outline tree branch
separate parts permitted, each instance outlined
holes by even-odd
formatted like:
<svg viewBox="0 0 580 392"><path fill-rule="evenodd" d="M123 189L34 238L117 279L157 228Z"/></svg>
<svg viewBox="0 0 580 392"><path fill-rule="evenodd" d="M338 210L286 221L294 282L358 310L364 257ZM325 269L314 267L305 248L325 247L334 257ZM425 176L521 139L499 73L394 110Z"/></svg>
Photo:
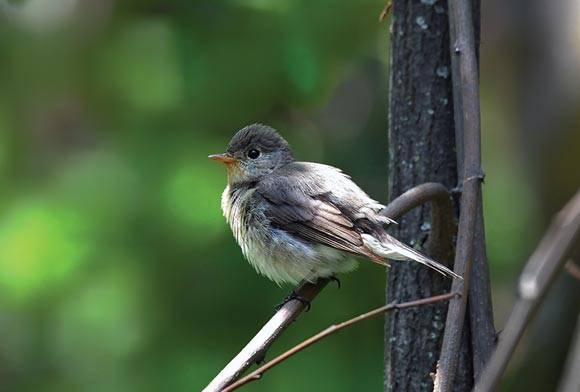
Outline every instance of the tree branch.
<svg viewBox="0 0 580 392"><path fill-rule="evenodd" d="M202 392L211 392L220 391L237 379L253 364L263 359L267 350L282 333L299 315L305 308L304 304L296 300L285 303L250 341L205 388ZM432 236L443 244L451 244L453 232L447 226L452 220L452 211L448 192L443 185L435 183L426 183L411 189L395 199L381 213L393 219L398 219L404 214L428 201L432 201ZM313 301L326 285L329 280L320 280L316 283L306 283L301 285L295 290L296 294L309 301Z"/></svg>
<svg viewBox="0 0 580 392"><path fill-rule="evenodd" d="M579 281L580 281L580 267L571 260L569 260L565 265L565 269L571 277Z"/></svg>
<svg viewBox="0 0 580 392"><path fill-rule="evenodd" d="M291 300L284 304L274 315L250 341L204 389L203 392L209 392L220 391L242 375L245 370L255 363L261 362L265 356L267 350L282 333L300 314L306 308L305 304L297 300ZM322 279L314 283L302 283L295 291L296 295L308 301L312 301L328 283L328 279Z"/></svg>
<svg viewBox="0 0 580 392"><path fill-rule="evenodd" d="M387 205L381 212L381 214L390 218L395 219L405 214L411 210L428 202L432 203L431 218L431 231L429 237L428 247L435 258L440 262L445 262L447 256L451 254L453 247L453 237L455 230L453 208L449 191L442 184L430 182L419 185L407 191Z"/></svg>
<svg viewBox="0 0 580 392"><path fill-rule="evenodd" d="M490 277L486 249L483 207L480 193L479 205L474 242L474 252L470 277L468 304L470 327L473 373L474 380L477 380L490 357L495 345L496 331L494 326ZM470 0L472 7L472 15L474 38L474 45L479 66L479 51L481 31L481 0ZM463 161L457 166L463 168ZM464 156L460 156L461 162ZM461 117L460 112L457 117Z"/></svg>
<svg viewBox="0 0 580 392"><path fill-rule="evenodd" d="M471 2L466 0L449 0L448 4L451 48L452 72L456 132L458 145L459 161L463 161L460 186L463 190L460 206L460 212L454 271L463 277L463 280L453 280L452 291L462 293L461 297L450 301L440 357L434 387L434 392L448 392L452 388L458 361L469 289L471 266L474 255L474 243L481 197L481 183L483 179L483 172L481 168L481 153L478 66L477 62Z"/></svg>
<svg viewBox="0 0 580 392"><path fill-rule="evenodd" d="M260 379L264 373L279 364L301 351L327 337L341 330L352 326L357 323L391 311L430 304L451 299L459 294L453 293L448 293L408 302L398 303L392 303L360 315L338 324L332 325L324 330L298 344L241 379L224 389L223 392L230 392L252 381Z"/></svg>
<svg viewBox="0 0 580 392"><path fill-rule="evenodd" d="M564 266L575 246L578 246L578 240L580 236L580 191L573 198L555 217L547 232L527 263L519 279L518 290L519 298L516 303L501 335L500 341L475 389L478 392L494 391L504 371L526 327L533 317L558 273Z"/></svg>

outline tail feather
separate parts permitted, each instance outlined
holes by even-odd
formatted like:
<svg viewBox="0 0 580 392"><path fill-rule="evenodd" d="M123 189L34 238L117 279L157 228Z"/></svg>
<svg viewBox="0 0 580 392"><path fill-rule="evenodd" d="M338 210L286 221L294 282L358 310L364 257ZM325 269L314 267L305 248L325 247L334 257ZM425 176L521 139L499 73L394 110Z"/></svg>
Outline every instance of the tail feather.
<svg viewBox="0 0 580 392"><path fill-rule="evenodd" d="M414 249L410 247L390 236L385 234L380 240L368 234L362 234L362 238L365 246L375 254L381 257L396 260L412 260L421 263L446 276L451 276L458 279L462 279L462 277L443 265L423 255Z"/></svg>

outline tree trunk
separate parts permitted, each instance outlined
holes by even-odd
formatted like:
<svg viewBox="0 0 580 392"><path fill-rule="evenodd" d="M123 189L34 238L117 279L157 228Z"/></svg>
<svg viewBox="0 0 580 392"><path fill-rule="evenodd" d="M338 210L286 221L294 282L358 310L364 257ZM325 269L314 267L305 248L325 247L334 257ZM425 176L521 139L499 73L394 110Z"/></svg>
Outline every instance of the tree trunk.
<svg viewBox="0 0 580 392"><path fill-rule="evenodd" d="M456 187L458 177L454 122L450 58L449 26L446 1L409 0L393 2L391 50L391 71L389 119L389 199L393 198L415 185L432 181L441 183L449 189ZM385 391L433 391L433 384L430 373L434 373L439 354L446 315L446 304L396 312L387 317L385 327ZM404 301L439 294L449 290L451 281L416 263L394 263L388 274L387 301ZM452 254L435 256L430 249L425 249L430 227L429 206L424 206L404 216L394 230L393 235L447 265L453 260ZM454 391L470 391L474 382L471 347L471 329L466 322Z"/></svg>

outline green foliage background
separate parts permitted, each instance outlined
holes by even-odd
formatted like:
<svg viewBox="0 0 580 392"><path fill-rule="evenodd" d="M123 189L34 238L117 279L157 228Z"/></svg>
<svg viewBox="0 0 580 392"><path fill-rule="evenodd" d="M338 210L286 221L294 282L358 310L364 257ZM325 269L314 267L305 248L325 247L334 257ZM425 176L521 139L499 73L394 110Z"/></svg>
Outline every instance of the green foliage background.
<svg viewBox="0 0 580 392"><path fill-rule="evenodd" d="M53 1L49 10L34 0L2 3L0 30L0 272L0 379L7 390L178 391L200 390L271 315L273 307L288 292L258 276L243 259L221 215L219 199L226 180L223 168L205 159L209 153L221 152L232 134L243 125L258 121L274 125L291 141L299 158L329 163L343 168L376 199L386 200L387 27L376 22L385 1L230 0L226 1ZM383 330L377 319L340 334L298 356L247 389L258 391L380 390L382 383ZM514 148L492 132L486 142L488 238L494 278L510 282L537 232L527 229L533 221L534 198L516 165L508 163ZM341 291L330 287L273 348L269 357L330 324L384 303L384 270L368 263L344 279ZM501 109L484 87L483 103L492 124ZM493 225L510 208L514 220ZM502 203L509 198L518 198L517 205Z"/></svg>

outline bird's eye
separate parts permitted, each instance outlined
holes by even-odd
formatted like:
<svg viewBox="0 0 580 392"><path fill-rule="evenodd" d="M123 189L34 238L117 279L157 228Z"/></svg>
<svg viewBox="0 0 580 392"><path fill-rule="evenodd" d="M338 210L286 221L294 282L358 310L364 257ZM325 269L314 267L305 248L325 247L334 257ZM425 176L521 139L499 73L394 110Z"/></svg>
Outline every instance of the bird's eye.
<svg viewBox="0 0 580 392"><path fill-rule="evenodd" d="M259 157L260 155L260 151L256 149L250 149L247 154L247 156L251 159L255 159Z"/></svg>

